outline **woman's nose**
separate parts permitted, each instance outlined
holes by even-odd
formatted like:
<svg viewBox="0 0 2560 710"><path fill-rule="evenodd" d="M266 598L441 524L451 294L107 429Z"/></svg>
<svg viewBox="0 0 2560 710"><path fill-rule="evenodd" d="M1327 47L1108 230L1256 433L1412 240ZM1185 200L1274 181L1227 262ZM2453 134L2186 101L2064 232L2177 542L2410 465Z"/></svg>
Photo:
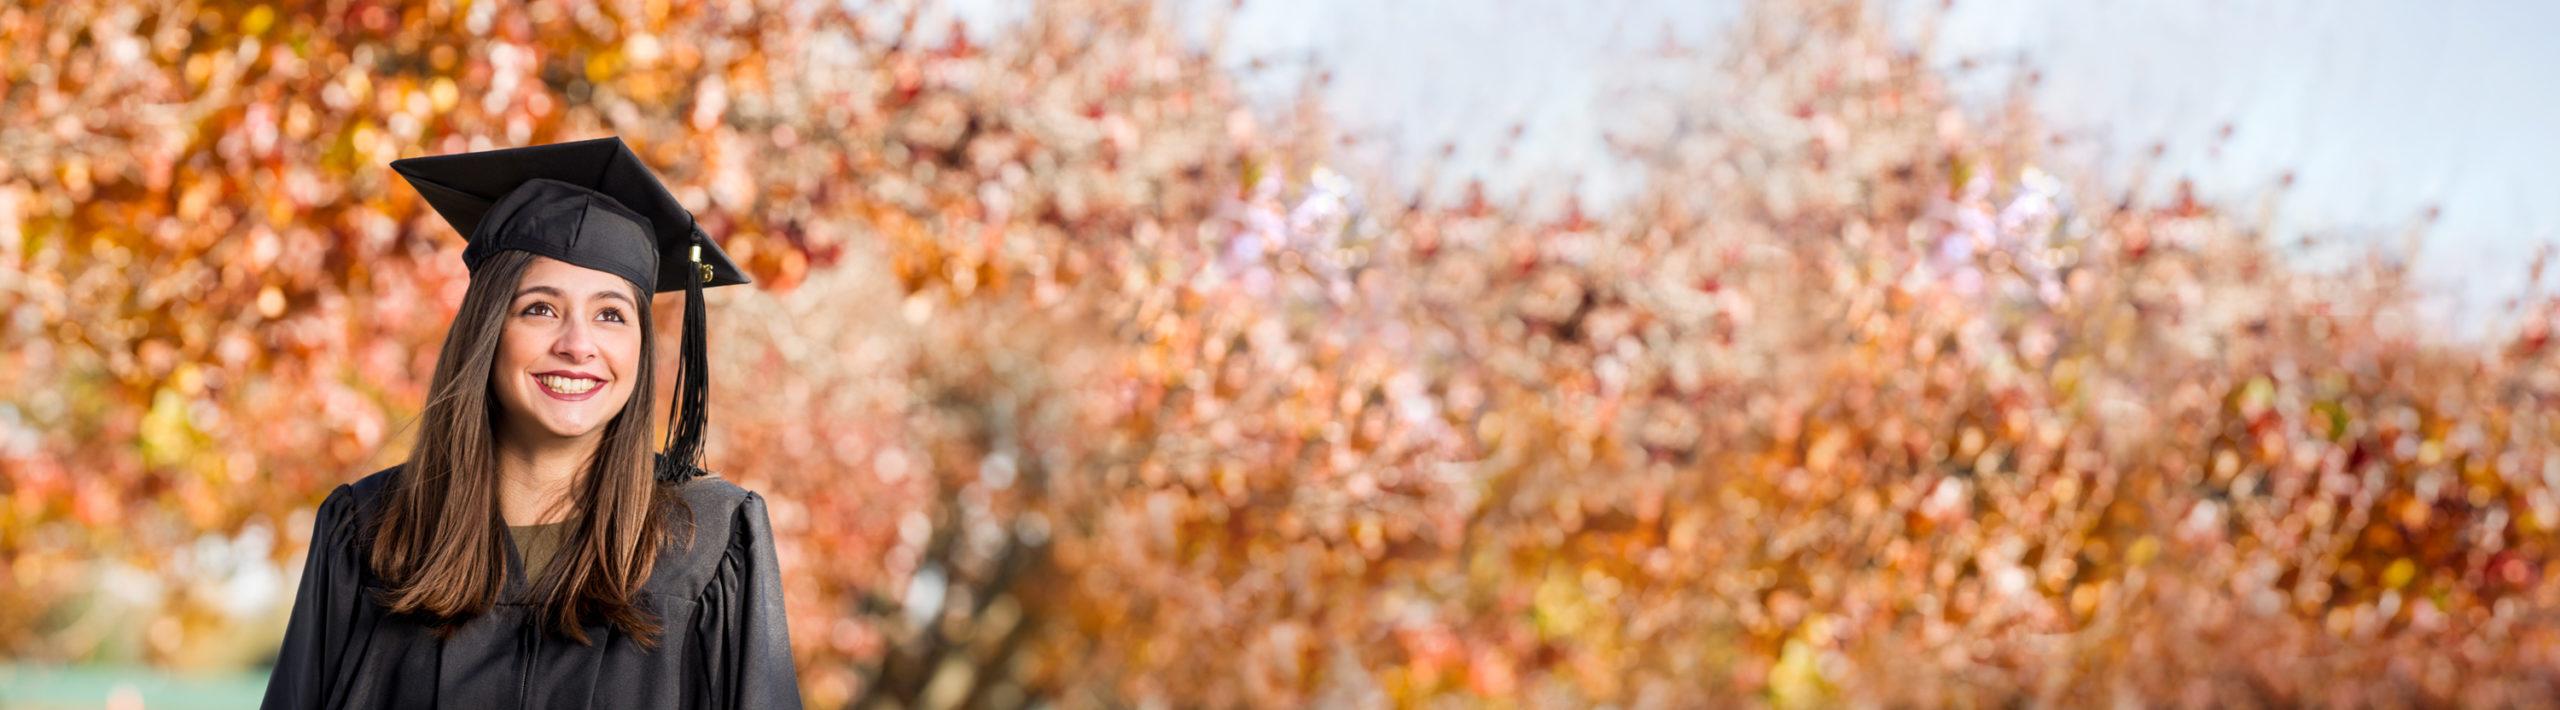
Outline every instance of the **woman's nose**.
<svg viewBox="0 0 2560 710"><path fill-rule="evenodd" d="M597 350L590 331L592 325L581 319L572 319L567 320L558 338L553 343L553 354L573 362L583 363L596 357Z"/></svg>

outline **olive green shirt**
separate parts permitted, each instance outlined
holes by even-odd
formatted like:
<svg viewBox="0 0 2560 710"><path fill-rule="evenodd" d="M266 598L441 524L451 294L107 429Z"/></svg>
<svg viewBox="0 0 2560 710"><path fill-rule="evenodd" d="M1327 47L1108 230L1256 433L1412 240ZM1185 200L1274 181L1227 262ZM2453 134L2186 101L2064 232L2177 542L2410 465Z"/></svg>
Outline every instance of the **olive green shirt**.
<svg viewBox="0 0 2560 710"><path fill-rule="evenodd" d="M567 528L567 521L554 523L508 527L520 555L525 563L525 577L528 583L539 580L557 551Z"/></svg>

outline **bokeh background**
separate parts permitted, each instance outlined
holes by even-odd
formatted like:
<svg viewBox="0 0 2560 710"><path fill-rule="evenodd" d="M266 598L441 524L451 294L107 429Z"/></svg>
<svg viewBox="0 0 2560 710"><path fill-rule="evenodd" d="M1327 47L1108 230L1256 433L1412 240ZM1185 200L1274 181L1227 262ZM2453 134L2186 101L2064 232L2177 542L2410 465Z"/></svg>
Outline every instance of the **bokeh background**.
<svg viewBox="0 0 2560 710"><path fill-rule="evenodd" d="M464 285L459 238L384 167L393 158L618 134L635 145L759 283L712 293L712 467L771 499L804 691L813 706L1584 706L2544 704L2560 693L2560 583L2547 574L2560 530L2560 369L2552 366L2548 207L2532 156L2552 91L2515 73L2548 50L2508 47L2484 18L2443 23L2427 70L2316 69L2327 82L2444 85L2430 121L2326 120L2381 101L2243 71L2198 74L2199 94L2122 88L2182 79L2090 70L2086 42L2218 47L2199 65L2226 69L2304 43L2351 55L2388 13L2212 16L2042 18L2033 7L1750 0L1695 11L1605 2L1586 15L1503 2L1365 12L1341 3L1041 2L11 3L0 9L0 673L0 706L235 707L260 693L320 497L405 453L434 352ZM2430 257L2448 227L2466 261Z"/></svg>

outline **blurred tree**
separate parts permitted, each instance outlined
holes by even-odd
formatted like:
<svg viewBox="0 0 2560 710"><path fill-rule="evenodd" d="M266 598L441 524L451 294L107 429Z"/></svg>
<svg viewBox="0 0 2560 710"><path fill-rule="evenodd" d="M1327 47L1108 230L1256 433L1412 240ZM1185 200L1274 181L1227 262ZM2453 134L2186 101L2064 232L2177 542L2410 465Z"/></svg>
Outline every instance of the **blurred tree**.
<svg viewBox="0 0 2560 710"><path fill-rule="evenodd" d="M2051 136L2020 103L1971 113L1858 2L1755 2L1700 88L1673 98L1674 128L1620 139L1650 191L1621 206L1536 219L1481 191L1455 205L1414 201L1322 169L1335 137L1312 102L1277 117L1249 111L1224 71L1147 1L1038 3L1018 24L975 35L915 4L341 2L51 5L0 8L0 213L0 482L0 648L19 656L239 664L274 637L239 600L273 561L297 559L309 507L331 487L398 457L462 277L456 239L381 167L394 157L617 134L630 139L760 282L760 291L715 295L714 467L772 499L807 694L814 704L918 705L1707 704L2228 702L2523 705L2546 701L2554 679L2559 376L2545 355L2553 305L2504 344L2430 342L2400 271L2382 259L2334 273L2297 273L2250 223L2189 200L2103 194L2044 162Z"/></svg>

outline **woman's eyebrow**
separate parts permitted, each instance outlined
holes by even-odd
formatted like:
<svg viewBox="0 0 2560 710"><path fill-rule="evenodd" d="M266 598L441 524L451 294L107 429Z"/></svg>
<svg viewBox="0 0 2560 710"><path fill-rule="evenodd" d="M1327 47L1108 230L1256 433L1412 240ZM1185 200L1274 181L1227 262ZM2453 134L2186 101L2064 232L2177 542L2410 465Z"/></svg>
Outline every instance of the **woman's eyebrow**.
<svg viewBox="0 0 2560 710"><path fill-rule="evenodd" d="M558 298L564 296L559 289L549 286L537 285L521 288L515 296L519 298L529 294L540 294ZM627 303L634 303L633 299L628 295L620 291L612 290L602 290L594 293L590 298L599 299L609 298L621 300Z"/></svg>

